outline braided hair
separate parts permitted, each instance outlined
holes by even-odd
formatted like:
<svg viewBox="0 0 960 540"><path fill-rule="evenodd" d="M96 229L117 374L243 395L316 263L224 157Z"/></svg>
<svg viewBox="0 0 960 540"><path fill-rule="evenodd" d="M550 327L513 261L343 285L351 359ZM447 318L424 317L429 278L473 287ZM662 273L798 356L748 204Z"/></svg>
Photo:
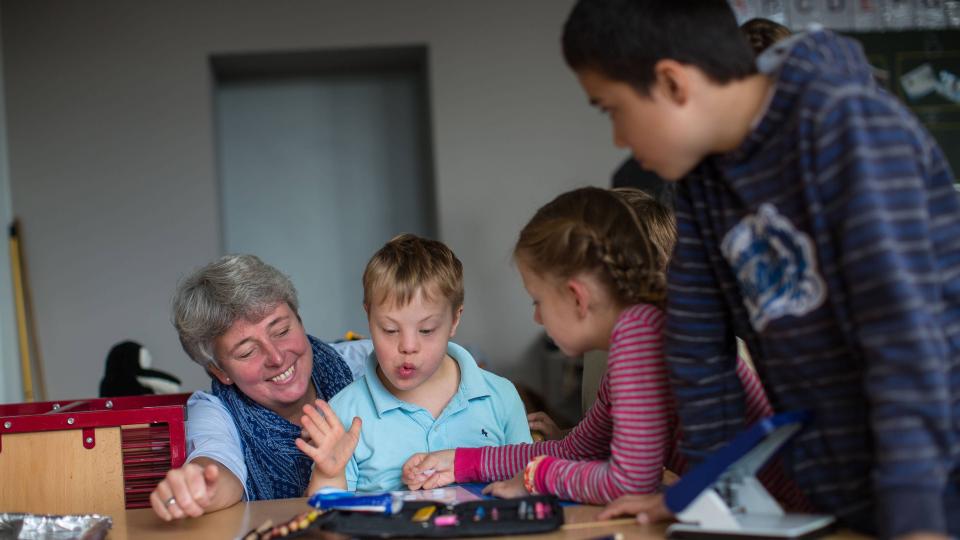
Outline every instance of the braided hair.
<svg viewBox="0 0 960 540"><path fill-rule="evenodd" d="M666 294L666 268L676 237L674 218L671 211L645 192L631 188L608 189L585 187L562 194L540 209L522 230L514 250L514 258L538 275L566 279L583 272L592 272L600 278L619 305L626 306L642 303L664 306Z"/></svg>

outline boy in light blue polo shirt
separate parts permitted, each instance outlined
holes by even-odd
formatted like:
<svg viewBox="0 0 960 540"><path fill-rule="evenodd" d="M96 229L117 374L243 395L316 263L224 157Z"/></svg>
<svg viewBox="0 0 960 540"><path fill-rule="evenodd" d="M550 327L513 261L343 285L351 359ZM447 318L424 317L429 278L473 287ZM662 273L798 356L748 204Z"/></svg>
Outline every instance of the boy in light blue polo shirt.
<svg viewBox="0 0 960 540"><path fill-rule="evenodd" d="M462 265L450 249L442 243L406 234L392 239L372 257L363 275L364 299L374 350L367 359L364 375L339 392L328 405L318 400L318 409L304 407L303 426L311 441L299 446L316 461L310 491L326 486L361 491L402 490L401 467L412 454L450 448L489 446L532 442L524 408L515 387L508 380L480 369L467 350L449 341L457 330L463 309ZM348 430L341 421L353 420Z"/></svg>

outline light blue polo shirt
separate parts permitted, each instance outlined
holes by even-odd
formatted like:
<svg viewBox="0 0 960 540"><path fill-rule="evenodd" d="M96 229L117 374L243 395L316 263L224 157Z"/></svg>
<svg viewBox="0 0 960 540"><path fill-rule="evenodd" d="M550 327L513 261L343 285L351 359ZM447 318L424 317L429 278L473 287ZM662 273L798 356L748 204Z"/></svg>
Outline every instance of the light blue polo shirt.
<svg viewBox="0 0 960 540"><path fill-rule="evenodd" d="M460 386L450 402L436 419L424 408L400 400L385 388L376 373L377 362L374 352L368 356L363 376L344 388L330 401L330 405L347 430L356 415L363 421L358 447L346 468L347 490L366 491L384 491L405 489L401 480L402 466L410 456L416 453L463 447L479 447L532 442L523 404L513 384L506 379L481 369L467 350L451 342L446 351L460 366Z"/></svg>

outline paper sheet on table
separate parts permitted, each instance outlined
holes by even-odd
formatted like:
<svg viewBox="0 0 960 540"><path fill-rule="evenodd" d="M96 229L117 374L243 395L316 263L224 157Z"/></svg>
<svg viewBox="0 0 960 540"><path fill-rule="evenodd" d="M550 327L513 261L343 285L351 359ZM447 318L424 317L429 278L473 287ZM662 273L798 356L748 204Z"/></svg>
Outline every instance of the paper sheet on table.
<svg viewBox="0 0 960 540"><path fill-rule="evenodd" d="M480 500L481 497L469 491L461 486L450 486L448 487L427 490L405 491L396 491L391 493L400 495L404 501L434 501L446 504L456 504L469 501Z"/></svg>

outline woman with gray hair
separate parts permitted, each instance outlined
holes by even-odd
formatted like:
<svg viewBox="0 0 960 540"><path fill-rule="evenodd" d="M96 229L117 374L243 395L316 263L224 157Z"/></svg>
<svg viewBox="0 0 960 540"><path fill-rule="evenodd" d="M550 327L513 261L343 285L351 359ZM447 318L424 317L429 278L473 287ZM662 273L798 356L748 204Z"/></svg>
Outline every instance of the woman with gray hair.
<svg viewBox="0 0 960 540"><path fill-rule="evenodd" d="M306 334L299 316L296 292L290 279L253 255L228 255L203 267L179 284L173 303L173 322L185 352L212 376L211 392L196 392L188 402L187 440L188 454L186 465L170 471L149 497L156 515L166 520L194 517L244 501L305 496L315 462L297 448L304 411L318 400L328 400L354 379L340 352L362 360L373 348L368 341L331 345Z"/></svg>

